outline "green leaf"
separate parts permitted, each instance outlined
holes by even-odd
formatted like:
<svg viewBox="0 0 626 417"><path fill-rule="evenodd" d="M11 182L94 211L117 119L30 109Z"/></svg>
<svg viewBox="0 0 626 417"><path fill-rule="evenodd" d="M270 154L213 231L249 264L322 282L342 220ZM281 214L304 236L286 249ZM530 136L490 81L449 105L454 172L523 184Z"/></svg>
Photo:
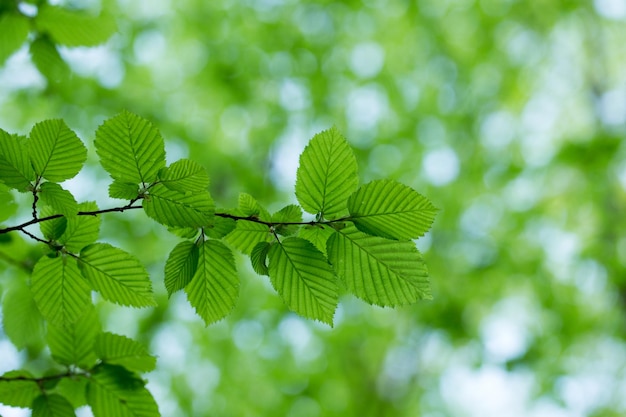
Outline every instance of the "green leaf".
<svg viewBox="0 0 626 417"><path fill-rule="evenodd" d="M230 313L236 303L239 290L239 281L232 252L220 242L215 240L208 240L203 243L199 250L198 266L192 280L185 288L190 303L195 309L197 313L204 321L208 325L220 320Z"/></svg>
<svg viewBox="0 0 626 417"><path fill-rule="evenodd" d="M321 217L331 219L337 218L345 211L347 197L356 189L358 182L356 158L346 140L335 127L314 136L301 155L297 175L297 180L295 190L297 199L305 211L314 214L321 213Z"/></svg>
<svg viewBox="0 0 626 417"><path fill-rule="evenodd" d="M70 417L75 416L74 408L70 402L61 395L53 393L48 395L42 395L36 398L32 404L32 417Z"/></svg>
<svg viewBox="0 0 626 417"><path fill-rule="evenodd" d="M266 259L271 245L267 242L260 242L255 245L250 254L252 266L255 272L260 275L264 275L269 276L269 271L266 263Z"/></svg>
<svg viewBox="0 0 626 417"><path fill-rule="evenodd" d="M35 398L39 396L41 392L37 384L34 380L27 380L34 377L30 372L23 370L14 370L3 374L0 380L0 403L10 406L15 407L30 408ZM11 382L6 380L11 378Z"/></svg>
<svg viewBox="0 0 626 417"><path fill-rule="evenodd" d="M201 165L194 161L187 159L182 159L175 162L168 167L162 169L159 173L159 179L161 183L171 190L183 193L183 194L206 191L209 185L209 178L207 172Z"/></svg>
<svg viewBox="0 0 626 417"><path fill-rule="evenodd" d="M40 36L30 43L30 52L32 61L43 76L44 75L49 82L59 83L68 80L71 72L69 67L60 55L54 43L47 37Z"/></svg>
<svg viewBox="0 0 626 417"><path fill-rule="evenodd" d="M97 129L94 144L102 166L110 174L112 178L121 182L148 184L156 180L159 170L165 166L165 153L164 142L159 131L149 121L127 111L124 111L116 116L106 121Z"/></svg>
<svg viewBox="0 0 626 417"><path fill-rule="evenodd" d="M184 288L192 279L196 271L198 266L199 250L197 245L189 241L185 241L178 244L172 251L169 256L165 266L165 286L169 296L175 292Z"/></svg>
<svg viewBox="0 0 626 417"><path fill-rule="evenodd" d="M44 4L39 8L37 16L35 18L35 23L40 31L48 33L53 40L59 44L72 47L79 46L95 46L107 41L116 30L115 20L110 16L106 15L96 16L92 16L81 12Z"/></svg>
<svg viewBox="0 0 626 417"><path fill-rule="evenodd" d="M87 384L88 382L86 378L75 379L73 378L64 378L56 385L55 392L65 397L72 405L75 409L87 405L86 392Z"/></svg>
<svg viewBox="0 0 626 417"><path fill-rule="evenodd" d="M28 19L24 16L17 13L5 12L0 15L0 38L0 66L4 63L6 59L19 49L26 40L29 32L30 26Z"/></svg>
<svg viewBox="0 0 626 417"><path fill-rule="evenodd" d="M307 225L299 229L298 233L298 237L305 239L309 241L314 244L317 249L325 255L327 255L327 242L330 237L334 233L332 228L328 226L318 224L316 225Z"/></svg>
<svg viewBox="0 0 626 417"><path fill-rule="evenodd" d="M4 202L0 207L0 222L5 220L12 216L16 212L18 207L14 200L14 197L6 186L0 183L0 201Z"/></svg>
<svg viewBox="0 0 626 417"><path fill-rule="evenodd" d="M280 210L272 215L271 220L274 223L298 223L302 222L302 211L300 207L296 205L289 205L284 207ZM276 225L275 228L276 233L285 236L293 235L297 232L300 226L296 225Z"/></svg>
<svg viewBox="0 0 626 417"><path fill-rule="evenodd" d="M114 180L109 186L108 192L110 197L115 198L126 200L133 200L139 196L139 187L137 183L127 182L116 180Z"/></svg>
<svg viewBox="0 0 626 417"><path fill-rule="evenodd" d="M136 341L121 335L106 332L100 334L97 338L95 344L95 351L99 358L105 363L122 366L130 371L139 372L150 372L156 367L156 358L150 355L146 348L143 345Z"/></svg>
<svg viewBox="0 0 626 417"><path fill-rule="evenodd" d="M84 312L86 305L90 303L90 288L81 275L75 259L66 255L52 258L44 255L35 265L32 275L31 289L36 303L43 316L53 324L61 325L75 322Z"/></svg>
<svg viewBox="0 0 626 417"><path fill-rule="evenodd" d="M39 222L39 226L41 231L44 237L52 241L56 241L65 233L67 226L67 218L63 216L59 217ZM57 211L50 206L44 206L40 209L39 218L44 219L51 216L58 215Z"/></svg>
<svg viewBox="0 0 626 417"><path fill-rule="evenodd" d="M359 231L353 225L333 233L328 242L328 256L339 278L344 281L348 289L358 297L372 304L383 306L394 306L410 304L422 299L431 299L428 275L425 263L412 241L397 241L369 235Z"/></svg>
<svg viewBox="0 0 626 417"><path fill-rule="evenodd" d="M107 300L122 305L137 307L156 306L152 291L152 286L147 272L143 266L135 257L120 249L105 243L95 243L82 249L80 255L79 266L84 277L90 282L92 287L97 291Z"/></svg>
<svg viewBox="0 0 626 417"><path fill-rule="evenodd" d="M31 185L31 181L35 181L35 174L31 164L28 149L26 138L18 135L11 135L0 128L0 182L2 182L7 186L23 192L28 190Z"/></svg>
<svg viewBox="0 0 626 417"><path fill-rule="evenodd" d="M39 197L42 203L51 207L53 212L56 214L71 215L75 215L78 211L78 205L72 194L68 191L64 189L58 184L50 182L44 182L40 187Z"/></svg>
<svg viewBox="0 0 626 417"><path fill-rule="evenodd" d="M335 277L330 265L322 253L316 249L314 245L308 241L297 237L289 237L278 243L274 243L269 250L269 274L272 284L290 309L305 317L315 319L332 325L333 317L338 301L338 291Z"/></svg>
<svg viewBox="0 0 626 417"><path fill-rule="evenodd" d="M202 227L211 224L214 212L214 205L208 191L186 194L171 190L160 183L150 188L150 194L143 199L143 207L147 215L158 222L167 226L180 227Z"/></svg>
<svg viewBox="0 0 626 417"><path fill-rule="evenodd" d="M2 317L3 331L18 349L29 347L40 348L43 340L43 319L36 305L30 288L24 283L20 281L16 281L3 293L2 312Z"/></svg>
<svg viewBox="0 0 626 417"><path fill-rule="evenodd" d="M69 252L77 253L86 246L95 242L99 236L100 220L100 216L77 215L66 217L67 226L64 233L58 240ZM85 202L78 205L78 210L82 212L90 212L99 210L95 202Z"/></svg>
<svg viewBox="0 0 626 417"><path fill-rule="evenodd" d="M119 366L104 364L99 366L92 375L87 387L87 400L95 417L158 417L159 413L157 404L151 394L144 386L144 382L133 373Z"/></svg>
<svg viewBox="0 0 626 417"><path fill-rule="evenodd" d="M95 363L97 359L94 350L94 345L96 337L101 330L101 325L98 319L97 314L93 305L89 304L84 309L82 315L73 323L60 326L49 323L47 330L47 341L53 358L58 362L64 365L74 365L86 369L91 368Z"/></svg>
<svg viewBox="0 0 626 417"><path fill-rule="evenodd" d="M204 231L208 236L216 239L220 239L226 236L236 228L236 221L232 219L223 217L215 216L212 224L204 227Z"/></svg>
<svg viewBox="0 0 626 417"><path fill-rule="evenodd" d="M85 146L75 133L60 119L38 122L30 132L29 149L31 161L35 172L40 176L54 182L61 182L75 176L81 169L86 159L87 152Z"/></svg>
<svg viewBox="0 0 626 417"><path fill-rule="evenodd" d="M261 242L268 242L272 240L272 235L268 226L263 224L245 220L238 220L235 229L225 236L225 240L231 245L245 254L250 254L256 245Z"/></svg>
<svg viewBox="0 0 626 417"><path fill-rule="evenodd" d="M267 221L270 217L268 211L262 208L255 198L246 193L240 193L238 200L238 208L242 216L255 217Z"/></svg>
<svg viewBox="0 0 626 417"><path fill-rule="evenodd" d="M404 240L409 239L417 239L429 230L435 217L437 210L428 199L407 186L392 180L377 180L362 186L348 198L348 207L350 214L350 218L358 229L369 234L394 239Z"/></svg>

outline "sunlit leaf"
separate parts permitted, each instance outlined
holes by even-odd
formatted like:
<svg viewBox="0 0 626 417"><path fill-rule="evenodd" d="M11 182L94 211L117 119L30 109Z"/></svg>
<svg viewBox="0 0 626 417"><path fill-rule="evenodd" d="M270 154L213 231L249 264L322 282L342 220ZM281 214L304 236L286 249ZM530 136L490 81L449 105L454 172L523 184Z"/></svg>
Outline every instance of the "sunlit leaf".
<svg viewBox="0 0 626 417"><path fill-rule="evenodd" d="M345 211L347 198L357 187L358 181L356 160L352 150L346 140L335 127L314 136L304 150L300 157L295 190L297 199L302 207L308 212L314 214L321 213L324 218L332 219L337 217Z"/></svg>
<svg viewBox="0 0 626 417"><path fill-rule="evenodd" d="M180 227L201 227L211 224L214 212L214 204L208 192L209 191L190 193L191 194L177 192L169 189L163 185L159 184L151 188L149 196L143 199L143 206L146 214L158 222L167 226Z"/></svg>
<svg viewBox="0 0 626 417"><path fill-rule="evenodd" d="M109 186L108 192L110 197L115 198L127 200L131 200L137 198L139 194L139 187L137 183L127 182L122 181L118 180L114 180Z"/></svg>
<svg viewBox="0 0 626 417"><path fill-rule="evenodd" d="M27 191L31 184L35 179L35 174L30 161L29 152L26 138L18 135L11 135L0 128L0 181L9 187L17 189L19 191Z"/></svg>
<svg viewBox="0 0 626 417"><path fill-rule="evenodd" d="M333 268L348 289L358 297L372 304L384 306L394 306L410 304L422 299L431 299L428 273L425 264L419 252L412 241L397 241L369 235L361 232L352 225L334 233L328 241L328 255Z"/></svg>
<svg viewBox="0 0 626 417"><path fill-rule="evenodd" d="M332 325L334 312L338 301L338 294L335 276L327 260L322 253L317 250L313 244L306 240L290 236L279 243L274 243L269 250L269 276L274 287L290 309L305 317L315 319Z"/></svg>
<svg viewBox="0 0 626 417"><path fill-rule="evenodd" d="M105 363L122 366L130 371L141 372L148 372L154 369L156 365L156 358L150 354L144 346L138 342L127 337L107 332L101 334L96 338L95 347L95 351L98 357Z"/></svg>
<svg viewBox="0 0 626 417"><path fill-rule="evenodd" d="M137 307L144 307L157 305L153 296L151 282L147 272L143 266L135 257L120 249L105 243L96 243L81 249L79 265L83 275L90 282L91 286L107 300L122 305Z"/></svg>
<svg viewBox="0 0 626 417"><path fill-rule="evenodd" d="M99 236L100 220L100 216L82 215L75 215L73 216L66 216L66 227L62 236L58 239L59 243L63 244L69 252L77 253L86 246L95 242ZM78 210L82 212L89 212L96 211L98 208L95 202L85 202L78 205Z"/></svg>
<svg viewBox="0 0 626 417"><path fill-rule="evenodd" d="M86 159L87 152L85 146L75 133L60 119L38 122L30 132L30 138L28 143L30 156L36 174L54 182L60 182L74 177L81 169Z"/></svg>
<svg viewBox="0 0 626 417"><path fill-rule="evenodd" d="M19 49L27 39L30 27L28 19L21 14L9 12L5 12L0 15L0 38L0 65L2 65L6 59Z"/></svg>
<svg viewBox="0 0 626 417"><path fill-rule="evenodd" d="M272 222L277 223L298 223L302 222L302 211L300 207L296 205L287 205L277 212L273 214L271 218ZM299 227L298 225L280 224L282 225L276 225L275 229L277 233L284 236L288 236L296 233Z"/></svg>
<svg viewBox="0 0 626 417"><path fill-rule="evenodd" d="M165 153L164 142L159 131L149 121L127 111L123 112L112 118L107 120L97 129L94 144L102 166L110 174L113 179L123 182L139 184L140 183L147 184L156 180L158 171L165 166Z"/></svg>
<svg viewBox="0 0 626 417"><path fill-rule="evenodd" d="M327 254L327 242L331 235L333 235L333 230L331 227L322 225L308 225L299 229L298 236L309 241L314 244L317 249L325 255Z"/></svg>
<svg viewBox="0 0 626 417"><path fill-rule="evenodd" d="M436 214L437 210L428 199L406 185L390 180L377 180L361 186L348 200L348 207L350 214L350 218L358 229L369 234L394 239L415 239L421 236L429 230Z"/></svg>
<svg viewBox="0 0 626 417"><path fill-rule="evenodd" d="M232 252L220 242L215 240L208 240L203 243L199 250L198 266L192 280L185 288L190 303L207 325L220 320L230 313L236 303L239 291L239 279L236 272L235 264Z"/></svg>
<svg viewBox="0 0 626 417"><path fill-rule="evenodd" d="M101 330L101 326L94 307L90 304L84 308L83 313L74 323L60 325L48 324L47 331L47 341L53 358L58 362L64 365L73 365L85 368L89 368L94 365L97 359L94 350L94 345L96 337Z"/></svg>
<svg viewBox="0 0 626 417"><path fill-rule="evenodd" d="M34 400L32 404L32 417L70 417L75 416L74 408L68 400L59 394L54 393L47 395L41 395Z"/></svg>
<svg viewBox="0 0 626 417"><path fill-rule="evenodd" d="M63 60L54 43L48 38L48 37L40 36L30 43L30 50L31 58L36 67L46 78L49 82L57 83L68 80L71 72L69 67L65 61Z"/></svg>
<svg viewBox="0 0 626 417"><path fill-rule="evenodd" d="M69 256L62 256L52 257L44 256L38 261L33 270L31 288L36 304L44 317L50 322L57 325L69 324L75 322L84 312L85 307L90 301L90 288L81 274L75 259Z"/></svg>
<svg viewBox="0 0 626 417"><path fill-rule="evenodd" d="M268 226L266 225L251 221L243 220L236 221L236 228L227 235L226 235L225 240L231 245L245 254L250 254L253 248L260 242L268 242L272 239L272 235Z"/></svg>
<svg viewBox="0 0 626 417"><path fill-rule="evenodd" d="M159 181L169 189L180 192L184 194L205 191L209 184L209 178L205 168L193 160L185 159L181 159L171 164L169 167L161 169L159 173Z"/></svg>
<svg viewBox="0 0 626 417"><path fill-rule="evenodd" d="M19 349L29 347L40 348L43 340L43 318L34 300L33 295L29 287L24 283L20 281L16 281L7 289L3 292L2 311L2 325L3 331L12 343Z"/></svg>
<svg viewBox="0 0 626 417"><path fill-rule="evenodd" d="M35 18L35 23L40 31L48 33L55 42L67 46L94 46L107 41L116 29L115 21L112 16L105 15L97 16L93 16L82 12L56 6L45 4L40 6L37 14Z"/></svg>
<svg viewBox="0 0 626 417"><path fill-rule="evenodd" d="M250 254L251 261L254 271L260 275L264 275L268 276L269 272L266 261L267 257L270 247L270 243L266 242L260 242L255 245Z"/></svg>
<svg viewBox="0 0 626 417"><path fill-rule="evenodd" d="M34 400L41 394L41 390L34 380L27 380L34 377L30 372L23 370L15 370L3 374L0 379L0 403L9 406L27 408L31 407Z"/></svg>
<svg viewBox="0 0 626 417"><path fill-rule="evenodd" d="M170 296L175 292L184 288L192 279L197 269L198 265L199 252L198 245L189 241L185 241L178 244L172 251L169 256L165 265L165 286L167 291Z"/></svg>
<svg viewBox="0 0 626 417"><path fill-rule="evenodd" d="M78 205L72 194L68 191L64 189L58 184L50 182L44 182L40 187L39 197L42 203L42 204L50 206L55 214L74 215L78 212Z"/></svg>

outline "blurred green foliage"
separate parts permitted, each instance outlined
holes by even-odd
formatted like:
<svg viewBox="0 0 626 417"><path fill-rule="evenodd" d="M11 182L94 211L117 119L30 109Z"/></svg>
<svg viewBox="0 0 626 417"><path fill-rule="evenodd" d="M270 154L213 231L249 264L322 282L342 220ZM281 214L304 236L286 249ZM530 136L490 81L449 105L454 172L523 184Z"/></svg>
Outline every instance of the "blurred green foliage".
<svg viewBox="0 0 626 417"><path fill-rule="evenodd" d="M544 0L376 0L339 2L282 0L65 1L61 5L114 16L119 31L101 47L57 48L72 72L69 78L46 79L34 67L25 46L8 58L0 72L0 127L24 133L39 119L62 118L91 145L91 134L102 121L125 108L156 122L165 137L169 160L190 156L208 169L215 200L234 207L240 190L269 205L292 194L298 155L309 136L335 124L356 148L362 182L385 177L395 178L428 196L441 211L431 233L418 242L431 272L434 300L398 310L376 308L351 298L341 300L334 330L290 315L265 278L256 277L247 263L238 267L249 272L236 310L227 320L206 329L178 293L168 300L161 278L166 255L177 243L164 229L135 213L102 216L105 239L136 254L149 268L159 297L157 309L137 311L102 304L106 329L142 339L159 358L157 370L147 376L163 415L284 416L614 416L626 414L626 219L626 72L626 9L620 0L570 1ZM10 259L37 259L40 251L15 236L0 242L0 292L32 266ZM69 186L80 199L92 199L107 208L105 173L95 164ZM29 370L44 367L41 352L33 345L17 358ZM37 11L35 2L15 2L22 9ZM13 352L4 338L0 338L1 352ZM87 159L96 162L93 146ZM3 218L13 209L2 207Z"/></svg>

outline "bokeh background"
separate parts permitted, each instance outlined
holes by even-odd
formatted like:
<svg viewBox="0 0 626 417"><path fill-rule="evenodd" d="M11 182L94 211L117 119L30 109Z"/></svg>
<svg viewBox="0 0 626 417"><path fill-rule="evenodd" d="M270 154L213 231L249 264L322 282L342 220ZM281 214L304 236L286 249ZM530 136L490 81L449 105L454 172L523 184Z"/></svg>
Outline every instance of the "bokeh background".
<svg viewBox="0 0 626 417"><path fill-rule="evenodd" d="M138 311L101 302L99 310L106 329L140 339L159 357L157 370L146 376L164 416L280 416L565 417L626 415L626 4L623 0L387 0L339 1L255 0L94 0L51 3L114 14L119 31L105 44L90 48L60 48L73 73L66 81L49 80L33 66L26 45L0 67L0 128L25 135L36 121L62 117L90 147L89 166L66 186L81 200L96 200L101 208L120 205L107 197L108 180L93 151L94 131L102 121L126 109L154 121L165 137L169 161L191 156L210 171L212 195L220 207L235 207L239 192L247 192L272 209L292 202L298 155L314 133L336 124L357 152L362 183L377 178L394 178L425 194L441 210L430 233L417 242L430 268L434 300L395 310L370 306L352 297L342 297L334 329L290 314L265 277L255 276L246 258L238 258L242 284L239 305L227 320L205 328L180 292L168 300L163 283L163 263L178 240L139 212L103 215L102 240L113 242L139 257L151 272L160 307ZM45 369L46 355L35 338L19 352L0 330L0 373L14 368ZM0 290L27 276L19 265L0 259ZM0 251L37 256L32 244L15 235ZM2 416L22 416L26 411L0 406ZM27 13L37 13L36 5L24 2Z"/></svg>

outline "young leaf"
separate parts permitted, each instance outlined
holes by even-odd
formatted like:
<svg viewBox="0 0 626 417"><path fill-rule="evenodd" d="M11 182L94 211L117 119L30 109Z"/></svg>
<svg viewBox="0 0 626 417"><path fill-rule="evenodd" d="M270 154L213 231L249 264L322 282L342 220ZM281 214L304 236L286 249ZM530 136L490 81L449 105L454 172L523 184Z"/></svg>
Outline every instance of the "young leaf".
<svg viewBox="0 0 626 417"><path fill-rule="evenodd" d="M394 306L410 304L422 299L431 299L427 269L421 256L412 241L397 241L369 235L361 232L353 226L349 226L341 230L335 232L328 241L328 256L339 278L344 281L348 289L358 297L372 304L383 306Z"/></svg>
<svg viewBox="0 0 626 417"><path fill-rule="evenodd" d="M198 265L199 251L198 246L194 243L189 241L185 241L178 244L172 251L169 256L165 266L165 286L169 296L175 292L184 288L192 279L197 269Z"/></svg>
<svg viewBox="0 0 626 417"><path fill-rule="evenodd" d="M75 416L74 408L68 400L59 394L54 393L47 395L41 395L34 400L32 404L32 417L71 417Z"/></svg>
<svg viewBox="0 0 626 417"><path fill-rule="evenodd" d="M17 281L3 293L2 312L2 323L3 331L13 344L19 349L30 347L39 348L43 340L43 319L36 305L30 288L24 283L20 281Z"/></svg>
<svg viewBox="0 0 626 417"><path fill-rule="evenodd" d="M61 182L75 176L81 169L86 159L87 152L85 146L75 133L60 119L38 122L30 132L29 151L34 170L40 176L54 182Z"/></svg>
<svg viewBox="0 0 626 417"><path fill-rule="evenodd" d="M28 19L21 14L4 11L0 16L0 28L3 28L0 32L0 65L2 65L6 59L19 49L26 40L29 32L30 26Z"/></svg>
<svg viewBox="0 0 626 417"><path fill-rule="evenodd" d="M261 206L254 197L246 193L240 193L238 200L238 209L241 215L251 217L256 217L263 220L268 221L270 217L266 209Z"/></svg>
<svg viewBox="0 0 626 417"><path fill-rule="evenodd" d="M30 372L23 370L14 370L3 374L0 380L0 403L10 406L15 407L30 408L35 398L36 398L41 394L41 390L34 380L27 380L27 378L34 378ZM7 381L6 379L12 379L11 381Z"/></svg>
<svg viewBox="0 0 626 417"><path fill-rule="evenodd" d="M80 255L79 266L84 277L90 282L92 287L97 291L107 300L122 305L137 307L155 306L156 303L153 296L151 283L147 271L135 257L120 249L105 243L95 243L82 249Z"/></svg>
<svg viewBox="0 0 626 417"><path fill-rule="evenodd" d="M43 316L53 324L62 325L73 323L83 314L86 306L90 301L90 288L81 275L75 259L69 256L48 257L44 256L36 263L32 275L31 289L35 301Z"/></svg>
<svg viewBox="0 0 626 417"><path fill-rule="evenodd" d="M220 239L226 236L236 228L236 221L232 219L228 218L221 217L215 216L212 224L202 227L207 236L212 237L210 238Z"/></svg>
<svg viewBox="0 0 626 417"><path fill-rule="evenodd" d="M93 373L87 387L87 400L95 417L109 417L113 416L126 417L158 417L159 413L157 404L151 394L144 386L144 382L133 373L120 366L104 364L99 366Z"/></svg>
<svg viewBox="0 0 626 417"><path fill-rule="evenodd" d="M97 16L91 16L87 14L55 6L52 6L44 3L39 9L35 18L35 22L40 32L47 32L57 44L73 47L78 46L95 46L104 42L109 39L116 29L115 21L112 17L107 15Z"/></svg>
<svg viewBox="0 0 626 417"><path fill-rule="evenodd" d="M271 220L276 223L295 223L302 222L302 211L300 207L296 205L288 205L272 215ZM299 225L277 225L275 228L276 232L281 235L286 236L292 235L298 231Z"/></svg>
<svg viewBox="0 0 626 417"><path fill-rule="evenodd" d="M319 320L332 326L334 313L338 300L338 292L334 274L324 255L320 252L309 241L291 236L278 243L274 243L269 250L269 274L272 284L290 309L305 317Z"/></svg>
<svg viewBox="0 0 626 417"><path fill-rule="evenodd" d="M137 183L127 182L115 180L109 185L109 197L116 198L126 200L131 200L137 198L139 195L139 188Z"/></svg>
<svg viewBox="0 0 626 417"><path fill-rule="evenodd" d="M192 160L186 159L182 159L172 163L169 167L162 169L159 173L159 181L164 185L171 190L185 194L206 191L209 184L209 177L204 167Z"/></svg>
<svg viewBox="0 0 626 417"><path fill-rule="evenodd" d="M43 74L49 82L59 83L68 79L71 72L69 67L60 55L54 43L47 36L40 36L30 43L30 52L32 61L41 74Z"/></svg>
<svg viewBox="0 0 626 417"><path fill-rule="evenodd" d="M72 194L68 191L64 189L58 184L50 182L44 182L40 187L39 197L42 203L51 207L53 212L56 214L71 215L75 215L78 211L78 205Z"/></svg>
<svg viewBox="0 0 626 417"><path fill-rule="evenodd" d="M31 185L31 181L35 181L35 174L30 161L26 138L18 135L11 135L0 128L0 182L2 182L7 186L23 192L28 190Z"/></svg>
<svg viewBox="0 0 626 417"><path fill-rule="evenodd" d="M95 351L98 357L105 363L122 366L130 371L139 372L150 372L156 367L156 358L150 355L146 348L143 345L136 341L121 335L106 332L98 335L95 344Z"/></svg>
<svg viewBox="0 0 626 417"><path fill-rule="evenodd" d="M269 276L269 271L266 262L267 256L271 245L267 242L260 242L255 245L250 254L252 266L255 272L260 275L264 275Z"/></svg>
<svg viewBox="0 0 626 417"><path fill-rule="evenodd" d="M238 220L235 229L225 236L225 240L231 245L245 254L250 254L253 248L260 242L268 242L273 238L267 225L245 220Z"/></svg>
<svg viewBox="0 0 626 417"><path fill-rule="evenodd" d="M160 183L150 188L150 195L143 199L143 207L147 215L158 222L167 226L180 227L201 227L209 225L212 222L214 210L214 204L208 192L208 191L186 194L171 190Z"/></svg>
<svg viewBox="0 0 626 417"><path fill-rule="evenodd" d="M48 323L47 340L53 358L58 362L67 366L72 365L87 369L93 366L97 359L94 350L94 345L96 337L101 330L101 325L98 319L94 306L90 304L83 310L83 314L73 323L59 326Z"/></svg>
<svg viewBox="0 0 626 417"><path fill-rule="evenodd" d="M195 309L197 313L204 321L206 325L216 322L228 315L235 305L239 290L239 281L232 252L220 242L215 240L208 240L203 243L199 250L198 266L192 280L185 288L190 303Z"/></svg>
<svg viewBox="0 0 626 417"><path fill-rule="evenodd" d="M357 187L358 182L356 158L346 140L335 127L314 136L304 150L300 157L295 190L296 196L301 206L308 212L314 214L321 213L322 217L330 219L338 217L346 208L346 199Z"/></svg>
<svg viewBox="0 0 626 417"><path fill-rule="evenodd" d="M365 184L348 198L348 207L350 214L350 218L358 229L369 234L399 240L416 239L421 236L429 230L436 214L437 210L428 199L406 185L390 180L379 180Z"/></svg>
<svg viewBox="0 0 626 417"><path fill-rule="evenodd" d="M314 244L316 248L326 256L327 254L327 242L331 235L334 233L331 227L317 224L319 225L307 225L299 229L298 233L298 237L305 239L309 241Z"/></svg>
<svg viewBox="0 0 626 417"><path fill-rule="evenodd" d="M165 151L163 138L157 129L149 121L127 111L124 111L116 116L106 121L97 129L94 144L102 166L110 174L112 178L121 182L149 184L156 180L158 171L165 166Z"/></svg>
<svg viewBox="0 0 626 417"><path fill-rule="evenodd" d="M93 243L97 240L99 234L100 220L100 216L81 216L75 215L66 217L66 227L64 233L58 240L69 252L76 253L86 246ZM96 211L98 208L95 202L86 202L78 204L78 210L84 212Z"/></svg>

